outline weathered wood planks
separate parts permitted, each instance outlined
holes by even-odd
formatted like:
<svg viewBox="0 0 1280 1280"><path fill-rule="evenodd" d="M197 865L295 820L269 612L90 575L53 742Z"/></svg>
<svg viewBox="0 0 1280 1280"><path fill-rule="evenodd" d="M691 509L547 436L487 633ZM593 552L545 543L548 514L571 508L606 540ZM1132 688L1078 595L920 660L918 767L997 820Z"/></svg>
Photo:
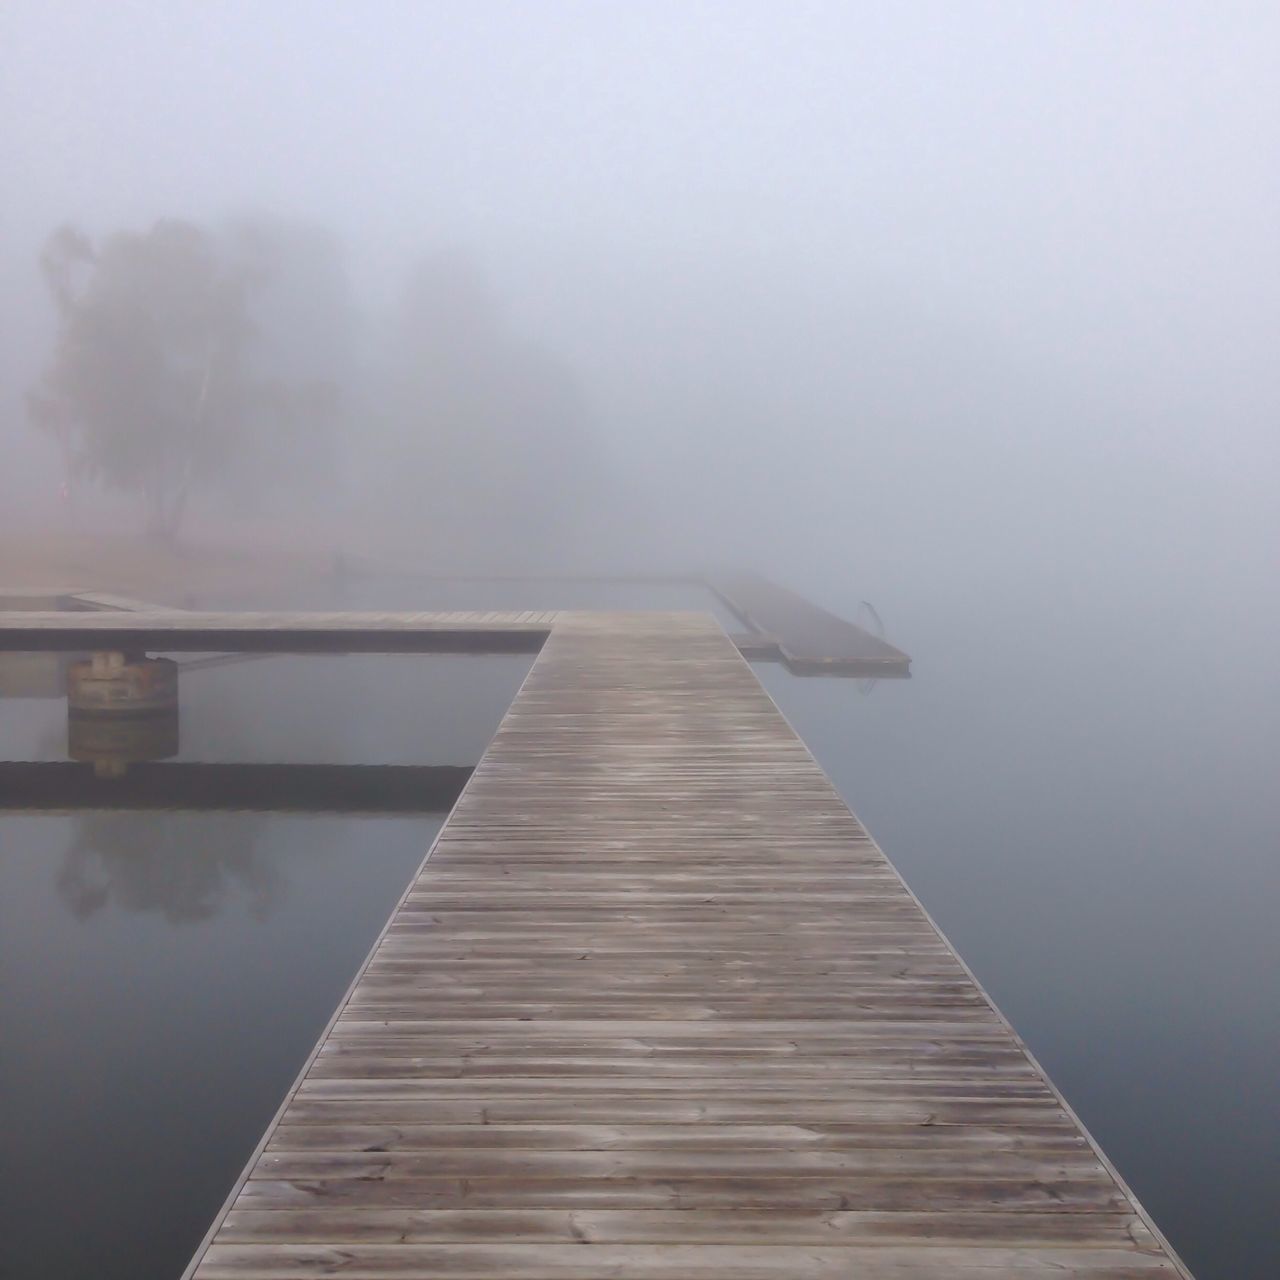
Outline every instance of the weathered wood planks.
<svg viewBox="0 0 1280 1280"><path fill-rule="evenodd" d="M719 627L695 615L559 615L533 669L422 868L191 1266L197 1280L279 1277L507 1277L528 1280L780 1280L803 1277L914 1280L1076 1277L1146 1280L1187 1275L774 707Z"/></svg>

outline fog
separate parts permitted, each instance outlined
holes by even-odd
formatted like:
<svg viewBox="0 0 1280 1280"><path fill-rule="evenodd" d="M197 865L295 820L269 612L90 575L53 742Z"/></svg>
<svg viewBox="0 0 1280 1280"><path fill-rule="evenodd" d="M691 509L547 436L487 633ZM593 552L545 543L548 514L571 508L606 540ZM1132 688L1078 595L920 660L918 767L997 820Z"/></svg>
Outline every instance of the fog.
<svg viewBox="0 0 1280 1280"><path fill-rule="evenodd" d="M3 498L10 510L56 508L57 455L27 422L23 398L48 356L54 318L36 266L43 239L62 222L96 237L177 217L208 226L259 215L329 230L358 311L358 359L373 384L411 274L422 260L456 255L483 281L500 326L544 354L580 398L571 449L538 421L506 427L540 503L590 517L564 526L545 559L704 563L732 558L803 575L806 564L853 576L871 599L962 581L966 592L1086 575L1101 559L1142 592L1195 596L1264 573L1275 554L1280 270L1276 12L1265 5L434 4L16 4L0 15L3 200ZM406 447L348 394L345 511L381 507L367 457ZM486 508L483 465L441 485L447 469L408 449L425 495L442 488ZM509 525L465 520L458 541L509 550Z"/></svg>
<svg viewBox="0 0 1280 1280"><path fill-rule="evenodd" d="M869 600L913 661L913 678L863 699L853 686L766 674L769 690L1201 1275L1274 1276L1274 1135L1258 1117L1274 1105L1279 728L1280 526L1280 8L1266 3L696 3L359 3L4 0L0 14L0 587L50 535L145 541L148 522L180 551L232 537L268 549L276 539L440 569L759 569L850 617ZM113 436L146 416L127 363L81 359L135 300L138 263L167 253L154 344L177 343L177 379L222 428L157 473L178 497L143 493L137 453ZM58 443L68 406L103 410L110 430ZM197 296L224 307L217 322L182 310ZM59 227L64 257L40 259Z"/></svg>

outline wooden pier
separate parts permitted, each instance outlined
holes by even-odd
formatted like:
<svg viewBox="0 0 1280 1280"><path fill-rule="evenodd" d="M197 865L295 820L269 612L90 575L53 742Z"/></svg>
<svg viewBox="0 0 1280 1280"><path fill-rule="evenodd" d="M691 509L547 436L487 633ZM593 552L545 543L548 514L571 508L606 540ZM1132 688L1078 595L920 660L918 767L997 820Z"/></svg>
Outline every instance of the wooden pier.
<svg viewBox="0 0 1280 1280"><path fill-rule="evenodd" d="M330 1276L537 1280L952 1280L1153 1279L1188 1275L785 721L718 625L701 614L558 614L545 620L546 642L483 760L190 1266L196 1280Z"/></svg>
<svg viewBox="0 0 1280 1280"><path fill-rule="evenodd" d="M755 656L752 646L774 645L780 658L795 675L855 675L865 677L901 677L909 674L910 658L900 649L859 626L824 609L757 573L714 574L705 579L705 586L716 595L753 630L739 647L747 656Z"/></svg>
<svg viewBox="0 0 1280 1280"><path fill-rule="evenodd" d="M423 651L466 653L538 651L556 611L480 611L409 613L214 613L178 610L129 597L74 588L0 591L0 652L59 649L76 642L88 647L149 648L156 637L167 640L169 651L218 651L233 654L284 652ZM745 628L729 635L741 654L755 662L782 662L793 674L869 678L902 678L910 675L910 657L897 647L757 573L544 577L476 577L465 579L404 571L420 583L501 587L537 583L551 592L554 584L698 588L719 599ZM378 566L361 566L361 576L379 577ZM68 621L67 613L93 613L97 617ZM101 616L121 612L135 615L129 620ZM169 626L174 613L183 614L185 623Z"/></svg>
<svg viewBox="0 0 1280 1280"><path fill-rule="evenodd" d="M215 612L155 609L148 611L46 611L0 612L0 652L30 652L68 649L141 652L148 651L212 653L477 653L538 652L557 614L550 612Z"/></svg>

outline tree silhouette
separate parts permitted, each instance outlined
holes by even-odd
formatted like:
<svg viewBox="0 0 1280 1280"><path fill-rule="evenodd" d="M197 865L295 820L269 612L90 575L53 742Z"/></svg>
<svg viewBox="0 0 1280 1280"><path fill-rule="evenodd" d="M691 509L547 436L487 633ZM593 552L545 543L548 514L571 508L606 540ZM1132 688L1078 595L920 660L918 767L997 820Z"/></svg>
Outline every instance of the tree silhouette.
<svg viewBox="0 0 1280 1280"><path fill-rule="evenodd" d="M337 393L328 379L291 377L295 370L256 322L253 303L271 294L274 273L288 260L290 228L276 223L268 233L247 223L220 237L186 221L160 220L146 232L116 232L97 246L73 227L55 230L41 256L41 270L57 311L59 327L51 362L27 400L31 419L60 443L68 472L143 498L148 534L167 542L175 539L193 490L218 484L247 489L266 470L283 468L291 457L305 457L312 442L304 428L331 420Z"/></svg>
<svg viewBox="0 0 1280 1280"><path fill-rule="evenodd" d="M560 541L595 461L584 400L571 374L551 354L512 330L479 271L464 255L443 253L421 262L410 277L397 318L390 382L393 455L399 468L400 502L408 505L412 520L450 550L454 563L500 555L507 563L540 556ZM430 503L422 503L423 484L430 485Z"/></svg>
<svg viewBox="0 0 1280 1280"><path fill-rule="evenodd" d="M140 493L146 506L148 533L172 540L180 525L191 490L224 465L233 452L247 397L241 370L248 325L246 298L251 282L245 271L226 264L210 236L193 224L165 219L144 233L120 232L97 247L75 230L61 227L48 241L40 262L58 312L59 331L51 364L28 400L33 421L60 439L72 470L111 487Z"/></svg>
<svg viewBox="0 0 1280 1280"><path fill-rule="evenodd" d="M280 902L285 888L279 865L257 847L265 820L258 814L204 814L194 821L189 815L166 813L139 815L92 812L79 817L56 880L59 896L78 919L89 918L111 903L123 911L159 914L174 924L204 920L217 916L238 890L255 918L265 918Z"/></svg>

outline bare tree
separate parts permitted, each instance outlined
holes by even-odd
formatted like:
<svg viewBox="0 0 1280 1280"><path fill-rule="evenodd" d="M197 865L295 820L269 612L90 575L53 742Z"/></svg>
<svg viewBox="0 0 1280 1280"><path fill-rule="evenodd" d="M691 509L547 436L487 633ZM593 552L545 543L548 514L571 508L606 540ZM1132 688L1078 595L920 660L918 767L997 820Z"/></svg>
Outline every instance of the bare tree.
<svg viewBox="0 0 1280 1280"><path fill-rule="evenodd" d="M59 438L72 471L111 487L139 493L146 505L148 534L169 541L176 536L192 488L225 465L234 448L248 399L241 369L247 329L247 273L227 263L206 231L186 222L163 220L144 233L120 232L95 248L85 236L67 227L54 232L41 257L41 267L58 311L59 329L52 361L28 401L33 421Z"/></svg>
<svg viewBox="0 0 1280 1280"><path fill-rule="evenodd" d="M217 484L251 490L266 472L287 468L289 457L315 452L316 429L334 418L336 389L323 379L300 380L287 355L288 341L258 325L255 304L271 297L274 277L294 252L289 225L274 226L272 240L238 233L220 237L186 221L162 220L145 232L118 232L96 246L83 234L67 226L53 232L40 258L41 269L58 314L58 331L51 363L27 398L31 420L58 441L69 473L142 498L148 534L167 543L175 540L193 490ZM287 314L264 307L270 318L288 326Z"/></svg>

